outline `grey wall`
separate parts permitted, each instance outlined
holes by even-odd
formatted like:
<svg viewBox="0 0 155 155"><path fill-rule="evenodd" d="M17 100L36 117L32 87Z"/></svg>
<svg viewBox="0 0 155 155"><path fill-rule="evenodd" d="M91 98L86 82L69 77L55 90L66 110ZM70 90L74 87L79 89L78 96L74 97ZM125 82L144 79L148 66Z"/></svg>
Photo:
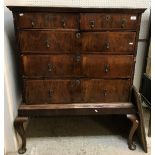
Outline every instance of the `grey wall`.
<svg viewBox="0 0 155 155"><path fill-rule="evenodd" d="M5 151L8 152L14 152L17 148L16 138L13 126L13 122L17 114L17 107L21 100L21 93L20 88L19 75L17 71L17 61L15 55L15 40L13 26L13 21L11 12L7 9L5 7L5 13L4 11L5 16L4 25L5 29L4 36L4 60L5 58L4 65L4 89L5 87L4 94L4 108L5 112L4 119L5 123L4 127L4 131L5 135L4 134L5 140Z"/></svg>

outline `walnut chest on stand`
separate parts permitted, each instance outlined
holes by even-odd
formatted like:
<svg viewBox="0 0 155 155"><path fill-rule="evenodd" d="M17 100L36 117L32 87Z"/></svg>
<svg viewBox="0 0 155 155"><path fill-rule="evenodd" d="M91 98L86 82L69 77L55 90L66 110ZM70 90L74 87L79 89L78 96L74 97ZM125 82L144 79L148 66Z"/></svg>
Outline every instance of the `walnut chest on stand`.
<svg viewBox="0 0 155 155"><path fill-rule="evenodd" d="M133 142L133 135L139 127L143 146L145 152L147 151L141 107L137 93L133 85L134 67L135 67L137 47L140 27L141 15L146 9L92 8L66 8L44 7L29 7L7 6L13 12L13 16L15 28L15 32L17 41L17 53L20 63L20 70L22 81L22 95L23 99L18 110L18 115L14 123L15 128L23 140L18 152L23 154L26 150L26 138L23 123L32 117L37 117L66 115L70 116L77 115L93 115L116 114L126 115L128 119L132 121L132 126L129 135L128 143L129 149L133 150L137 147Z"/></svg>

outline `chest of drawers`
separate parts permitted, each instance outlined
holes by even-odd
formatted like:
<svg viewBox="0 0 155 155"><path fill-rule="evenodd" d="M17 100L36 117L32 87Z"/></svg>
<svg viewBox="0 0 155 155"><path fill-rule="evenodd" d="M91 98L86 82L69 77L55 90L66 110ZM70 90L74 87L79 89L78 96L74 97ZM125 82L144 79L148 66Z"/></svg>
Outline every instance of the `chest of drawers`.
<svg viewBox="0 0 155 155"><path fill-rule="evenodd" d="M114 114L127 114L127 117L133 122L133 126L131 130L128 143L130 149L135 149L135 146L132 141L132 138L138 126L138 119L136 116L137 111L134 105L131 101L131 90L133 82L134 68L137 48L137 44L140 26L141 14L146 9L114 9L70 8L14 7L9 7L13 13L17 44L17 54L19 57L20 63L21 77L23 82L22 89L23 99L18 111L18 116L15 122L15 127L22 139L22 145L18 152L23 154L26 150L26 141L23 126L23 122L27 120L27 117L62 115L91 115Z"/></svg>

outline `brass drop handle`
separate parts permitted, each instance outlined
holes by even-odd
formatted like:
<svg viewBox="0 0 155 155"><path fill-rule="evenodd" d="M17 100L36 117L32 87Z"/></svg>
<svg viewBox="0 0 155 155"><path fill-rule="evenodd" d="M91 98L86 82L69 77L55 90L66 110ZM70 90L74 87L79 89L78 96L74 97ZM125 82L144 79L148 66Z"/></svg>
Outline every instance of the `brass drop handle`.
<svg viewBox="0 0 155 155"><path fill-rule="evenodd" d="M35 22L33 21L31 21L31 24L33 28L35 26Z"/></svg>
<svg viewBox="0 0 155 155"><path fill-rule="evenodd" d="M80 32L77 32L76 34L76 38L79 39L81 35Z"/></svg>
<svg viewBox="0 0 155 155"><path fill-rule="evenodd" d="M89 23L91 28L93 29L95 26L95 21L94 20L90 20Z"/></svg>
<svg viewBox="0 0 155 155"><path fill-rule="evenodd" d="M45 42L46 47L49 48L50 46L50 44L48 38Z"/></svg>
<svg viewBox="0 0 155 155"><path fill-rule="evenodd" d="M74 87L80 85L81 81L80 83L80 80L74 80L71 85L71 87Z"/></svg>
<svg viewBox="0 0 155 155"><path fill-rule="evenodd" d="M110 44L111 43L107 42L105 44L106 49L109 49L110 48Z"/></svg>
<svg viewBox="0 0 155 155"><path fill-rule="evenodd" d="M48 65L48 71L51 72L53 68L54 69L53 65L51 63L50 62Z"/></svg>
<svg viewBox="0 0 155 155"><path fill-rule="evenodd" d="M81 56L80 55L76 55L76 62L80 62L81 58Z"/></svg>
<svg viewBox="0 0 155 155"><path fill-rule="evenodd" d="M80 85L81 81L80 83L80 80L75 80L76 85Z"/></svg>
<svg viewBox="0 0 155 155"><path fill-rule="evenodd" d="M105 64L104 67L104 71L105 73L109 72L110 68L111 67L107 64Z"/></svg>
<svg viewBox="0 0 155 155"><path fill-rule="evenodd" d="M66 24L64 18L62 21L62 27L65 28Z"/></svg>
<svg viewBox="0 0 155 155"><path fill-rule="evenodd" d="M48 92L49 97L52 97L54 92L52 89L49 89Z"/></svg>
<svg viewBox="0 0 155 155"><path fill-rule="evenodd" d="M107 96L107 90L104 90L103 92L104 96Z"/></svg>
<svg viewBox="0 0 155 155"><path fill-rule="evenodd" d="M127 20L123 19L121 21L121 28L124 28L126 23L126 21Z"/></svg>
<svg viewBox="0 0 155 155"><path fill-rule="evenodd" d="M107 22L110 21L111 17L110 15L106 15L106 17L105 18Z"/></svg>

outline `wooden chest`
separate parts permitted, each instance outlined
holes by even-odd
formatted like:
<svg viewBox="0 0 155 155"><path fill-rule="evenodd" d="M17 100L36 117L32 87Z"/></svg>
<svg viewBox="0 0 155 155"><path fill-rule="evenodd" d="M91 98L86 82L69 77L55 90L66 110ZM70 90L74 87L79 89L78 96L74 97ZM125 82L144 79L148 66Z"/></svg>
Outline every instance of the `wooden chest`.
<svg viewBox="0 0 155 155"><path fill-rule="evenodd" d="M136 110L131 102L131 90L133 83L134 68L135 64L138 38L140 26L141 14L146 9L114 9L70 8L48 8L20 7L9 7L13 13L17 43L17 53L19 56L21 73L21 77L23 82L23 101L19 107L18 116L19 118L24 117L47 116L60 115L81 115L116 114L132 114L136 113ZM23 144L19 151L21 153L25 152L25 144ZM129 141L129 149L135 149L134 145ZM16 121L17 122L21 122L21 119Z"/></svg>

